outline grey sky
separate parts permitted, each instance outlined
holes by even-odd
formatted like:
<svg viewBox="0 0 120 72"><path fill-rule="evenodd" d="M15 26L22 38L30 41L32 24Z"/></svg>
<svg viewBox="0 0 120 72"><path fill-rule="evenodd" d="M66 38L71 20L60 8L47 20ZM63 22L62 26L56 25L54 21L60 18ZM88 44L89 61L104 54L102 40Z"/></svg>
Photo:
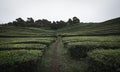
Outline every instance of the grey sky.
<svg viewBox="0 0 120 72"><path fill-rule="evenodd" d="M98 22L107 20L113 18L120 17L120 0L0 0L0 23L4 23L15 20L16 18L20 17L26 20L27 17L32 17L36 20L37 19L47 19L52 21L55 20L63 20L67 21L68 18L73 18L71 17L76 16L83 22Z"/></svg>

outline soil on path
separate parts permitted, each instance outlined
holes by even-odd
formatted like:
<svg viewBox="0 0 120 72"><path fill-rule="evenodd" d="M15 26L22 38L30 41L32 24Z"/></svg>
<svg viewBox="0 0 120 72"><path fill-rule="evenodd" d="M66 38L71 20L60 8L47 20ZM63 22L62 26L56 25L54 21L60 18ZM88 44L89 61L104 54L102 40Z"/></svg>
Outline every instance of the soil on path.
<svg viewBox="0 0 120 72"><path fill-rule="evenodd" d="M60 72L59 67L58 59L57 56L58 58L57 54L58 56L57 51L60 40L60 38L58 38L58 40L54 43L52 47L53 47L52 54L51 64L51 68L52 72Z"/></svg>
<svg viewBox="0 0 120 72"><path fill-rule="evenodd" d="M43 57L42 58L42 62L40 67L38 68L42 68L39 70L43 70L39 72L85 72L85 68L87 67L86 63L84 61L80 61L72 60L69 55L68 53L68 49L66 47L65 49L62 41L62 38L60 37L58 37L55 42L50 45L51 46L47 48L45 53Z"/></svg>
<svg viewBox="0 0 120 72"><path fill-rule="evenodd" d="M59 46L62 46L60 45L61 39L59 36L54 43L49 46L51 47L47 48L45 55L43 57L41 66L42 70L42 72L61 72L60 69L59 60L58 56L59 58L58 54L59 56L58 52L59 54L58 50Z"/></svg>

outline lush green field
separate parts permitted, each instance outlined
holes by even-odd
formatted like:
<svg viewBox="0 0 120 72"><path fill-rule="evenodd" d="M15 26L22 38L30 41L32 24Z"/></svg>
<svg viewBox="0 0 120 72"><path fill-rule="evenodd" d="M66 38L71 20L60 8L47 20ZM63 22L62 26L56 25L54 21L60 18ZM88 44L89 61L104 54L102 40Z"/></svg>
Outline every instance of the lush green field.
<svg viewBox="0 0 120 72"><path fill-rule="evenodd" d="M69 72L119 72L120 70L120 22L119 18L99 23L81 23L74 25L66 26L63 28L56 30L47 29L41 28L25 27L5 26L0 25L0 71L3 72L40 72L42 67L41 68L41 63L45 65L46 67L47 68L51 69L51 63L54 68L57 67L56 65L62 69L64 69L60 71L65 72L64 70L68 71ZM47 72L47 69L43 69ZM39 67L39 70L36 68ZM53 60L52 64L51 60ZM40 62L43 61L44 63Z"/></svg>
<svg viewBox="0 0 120 72"><path fill-rule="evenodd" d="M54 31L52 30L47 30L39 28L25 27L21 27L7 26L0 26L0 36L3 37L11 36L12 38L12 36L15 37L22 37L20 36L25 37L38 37L43 36L41 37L50 36L54 36Z"/></svg>
<svg viewBox="0 0 120 72"><path fill-rule="evenodd" d="M120 56L119 58L120 50L119 51L120 47L120 36L116 35L118 36L77 36L67 37L63 37L63 42L66 49L67 47L69 55L73 58L71 59L82 60L80 59L85 59L89 62L87 62L88 68L89 71L87 72L119 72L119 70L120 62L119 64L120 58L119 60Z"/></svg>
<svg viewBox="0 0 120 72"><path fill-rule="evenodd" d="M0 71L3 72L28 72L26 71L33 72L35 68L36 69L37 69L37 65L40 60L41 60L42 56L43 53L39 50L13 50L9 51L0 51Z"/></svg>
<svg viewBox="0 0 120 72"><path fill-rule="evenodd" d="M111 23L104 22L106 23L81 23L76 25L64 27L64 28L58 30L59 34L63 36L92 36L97 35L97 36L112 35L120 35L120 25L119 21L114 23L109 22Z"/></svg>
<svg viewBox="0 0 120 72"><path fill-rule="evenodd" d="M43 37L45 38L41 37L36 38L32 37L33 38L26 37L28 38L0 38L0 44L9 44L7 43L16 44L22 44L27 43L28 44L33 43L31 44L39 43L48 45L55 40L54 39L53 37L45 37L47 38Z"/></svg>
<svg viewBox="0 0 120 72"><path fill-rule="evenodd" d="M39 57L43 56L42 55L41 49L40 51L38 50L12 50L10 51L0 51L0 65L7 64L13 65L17 62L22 63L32 60L36 60L40 58Z"/></svg>
<svg viewBox="0 0 120 72"><path fill-rule="evenodd" d="M45 51L51 43L55 41L55 38L53 37L36 37L38 38L34 37L11 37L13 38L7 37L4 37L0 38L0 71L5 72L36 72L38 69L37 68L39 64L40 66L42 57L43 56Z"/></svg>
<svg viewBox="0 0 120 72"><path fill-rule="evenodd" d="M63 41L65 45L70 47L71 46L79 46L93 48L91 47L96 48L103 48L101 47L110 48L119 48L120 46L119 47L120 43L120 36L78 36L76 37L65 37L64 36Z"/></svg>
<svg viewBox="0 0 120 72"><path fill-rule="evenodd" d="M94 42L110 42L108 41L113 42L119 42L120 40L120 36L76 36L72 37L63 37L63 41L65 42L69 42L67 43L72 42L87 42L85 41Z"/></svg>
<svg viewBox="0 0 120 72"><path fill-rule="evenodd" d="M81 57L85 57L87 55L87 51L88 52L95 49L119 49L120 47L120 36L79 36L75 37L63 37L63 41L65 45L65 47L69 48L69 49L72 54L70 54L74 56L72 57L76 56L77 58Z"/></svg>
<svg viewBox="0 0 120 72"><path fill-rule="evenodd" d="M0 50L8 50L21 49L35 49L42 50L46 48L46 45L40 44L4 44L6 45L1 45L0 48Z"/></svg>
<svg viewBox="0 0 120 72"><path fill-rule="evenodd" d="M4 49L2 50L7 49L41 49L45 48L56 39L52 38L54 37L49 37L47 38L0 38L0 49Z"/></svg>
<svg viewBox="0 0 120 72"><path fill-rule="evenodd" d="M102 50L104 49L100 50L95 50L91 52L88 53L88 58L89 68L90 72L107 72L105 71L110 72L119 72L120 60L120 49L112 50L113 49L107 50Z"/></svg>

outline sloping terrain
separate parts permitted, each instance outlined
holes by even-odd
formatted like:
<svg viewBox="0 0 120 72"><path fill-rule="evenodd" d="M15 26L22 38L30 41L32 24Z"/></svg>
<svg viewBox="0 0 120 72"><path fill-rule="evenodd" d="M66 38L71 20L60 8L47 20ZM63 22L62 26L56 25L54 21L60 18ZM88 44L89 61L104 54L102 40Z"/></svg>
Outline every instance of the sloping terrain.
<svg viewBox="0 0 120 72"><path fill-rule="evenodd" d="M5 72L119 72L120 60L120 18L115 18L117 19L114 19L99 23L81 23L73 25L69 25L57 30L55 30L44 28L27 27L3 26L1 24L0 29L0 71Z"/></svg>
<svg viewBox="0 0 120 72"><path fill-rule="evenodd" d="M81 35L79 36L85 35L83 36L88 35L120 35L120 18L116 18L116 19L109 20L104 22L98 23L80 23L76 25L64 27L64 28L58 30L59 34L64 35Z"/></svg>
<svg viewBox="0 0 120 72"><path fill-rule="evenodd" d="M54 32L53 30L47 30L39 28L27 27L21 27L7 26L0 26L0 36L4 36L2 37L9 36L53 36Z"/></svg>

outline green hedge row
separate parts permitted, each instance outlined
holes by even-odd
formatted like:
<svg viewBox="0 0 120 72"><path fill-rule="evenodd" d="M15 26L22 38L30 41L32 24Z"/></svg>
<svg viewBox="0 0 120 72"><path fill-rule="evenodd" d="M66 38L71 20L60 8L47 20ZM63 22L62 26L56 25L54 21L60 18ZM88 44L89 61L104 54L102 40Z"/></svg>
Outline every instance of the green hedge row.
<svg viewBox="0 0 120 72"><path fill-rule="evenodd" d="M46 45L42 44L2 44L4 45L0 45L0 50L16 50L23 49L32 50L30 49L35 50L42 50L46 48Z"/></svg>
<svg viewBox="0 0 120 72"><path fill-rule="evenodd" d="M71 57L76 58L83 58L87 56L87 52L91 51L95 49L119 49L120 47L120 42L76 42L72 43L68 43L67 46L70 53Z"/></svg>
<svg viewBox="0 0 120 72"><path fill-rule="evenodd" d="M120 72L120 49L112 50L113 49L105 50L101 49L103 50L96 49L98 50L93 50L93 51L88 53L88 62L89 66L88 71L93 72Z"/></svg>
<svg viewBox="0 0 120 72"><path fill-rule="evenodd" d="M37 69L34 68L37 68L37 63L41 60L42 54L43 54L41 50L13 50L9 51L0 51L0 71L3 72L35 72L33 71Z"/></svg>

